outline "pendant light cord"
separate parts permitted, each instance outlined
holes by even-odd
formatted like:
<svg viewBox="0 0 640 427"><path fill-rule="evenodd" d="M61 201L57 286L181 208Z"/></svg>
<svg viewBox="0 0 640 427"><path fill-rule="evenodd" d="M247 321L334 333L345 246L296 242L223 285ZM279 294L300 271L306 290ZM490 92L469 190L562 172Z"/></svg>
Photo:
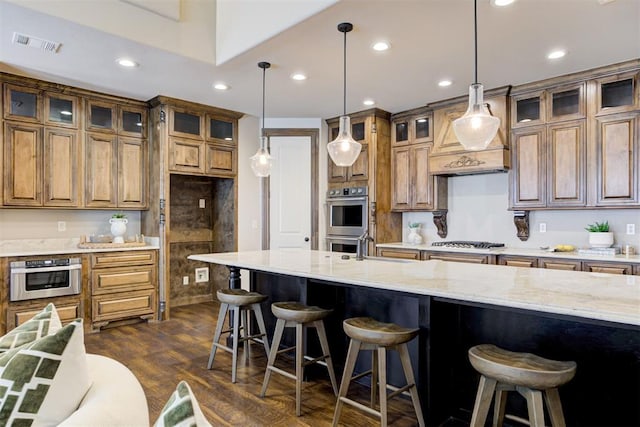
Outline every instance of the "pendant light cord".
<svg viewBox="0 0 640 427"><path fill-rule="evenodd" d="M265 117L265 84L266 68L263 68L262 90L262 129L261 136L264 137Z"/></svg>
<svg viewBox="0 0 640 427"><path fill-rule="evenodd" d="M346 114L346 95L347 91L346 74L346 70L347 66L346 63L347 59L346 48L347 44L346 42L347 36L347 32L344 32L343 53L343 116L347 115Z"/></svg>
<svg viewBox="0 0 640 427"><path fill-rule="evenodd" d="M477 0L474 0L474 48L475 52L474 59L474 84L478 84L478 43L477 20Z"/></svg>

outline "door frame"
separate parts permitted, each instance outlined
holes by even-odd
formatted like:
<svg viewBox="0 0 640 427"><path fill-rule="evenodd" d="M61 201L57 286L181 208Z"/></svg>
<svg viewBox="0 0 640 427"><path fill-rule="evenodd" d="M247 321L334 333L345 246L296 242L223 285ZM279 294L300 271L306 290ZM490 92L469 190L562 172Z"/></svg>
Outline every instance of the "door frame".
<svg viewBox="0 0 640 427"><path fill-rule="evenodd" d="M319 129L313 128L269 128L264 130L264 134L267 138L267 146L270 151L270 137L310 137L310 152L311 196L310 200L311 204L310 208L311 218L311 250L317 250L319 242L318 230L319 214L319 197L318 193L319 179L318 154L319 146ZM262 182L262 222L263 226L262 241L262 250L270 249L270 177L266 177Z"/></svg>

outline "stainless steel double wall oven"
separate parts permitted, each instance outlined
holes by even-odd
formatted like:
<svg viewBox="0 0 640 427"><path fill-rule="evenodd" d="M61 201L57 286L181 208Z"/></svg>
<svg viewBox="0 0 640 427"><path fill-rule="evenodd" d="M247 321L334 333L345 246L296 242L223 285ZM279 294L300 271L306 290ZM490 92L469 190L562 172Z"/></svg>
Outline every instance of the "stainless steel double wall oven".
<svg viewBox="0 0 640 427"><path fill-rule="evenodd" d="M327 250L332 251L341 252L356 253L357 243L357 239L367 230L368 224L368 188L366 187L348 187L329 190L327 193L327 223L326 234Z"/></svg>

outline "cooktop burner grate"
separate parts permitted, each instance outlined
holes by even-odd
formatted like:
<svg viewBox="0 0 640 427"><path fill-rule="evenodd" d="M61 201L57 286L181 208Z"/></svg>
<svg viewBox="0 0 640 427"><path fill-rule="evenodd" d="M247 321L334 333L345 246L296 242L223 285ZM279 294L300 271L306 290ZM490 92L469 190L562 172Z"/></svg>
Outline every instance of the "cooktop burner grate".
<svg viewBox="0 0 640 427"><path fill-rule="evenodd" d="M487 249L501 247L506 246L502 243L498 243L475 241L444 241L440 242L433 242L431 246L438 246L458 248L464 248Z"/></svg>

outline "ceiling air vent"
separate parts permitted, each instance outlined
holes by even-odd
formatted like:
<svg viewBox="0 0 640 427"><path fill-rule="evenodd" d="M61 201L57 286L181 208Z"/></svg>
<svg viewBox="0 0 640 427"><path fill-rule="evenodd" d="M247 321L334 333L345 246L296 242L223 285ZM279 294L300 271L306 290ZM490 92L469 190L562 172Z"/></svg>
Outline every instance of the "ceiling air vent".
<svg viewBox="0 0 640 427"><path fill-rule="evenodd" d="M48 52L57 53L58 50L61 44L56 42L50 41L20 33L14 32L12 41L13 43L29 47L40 49Z"/></svg>

